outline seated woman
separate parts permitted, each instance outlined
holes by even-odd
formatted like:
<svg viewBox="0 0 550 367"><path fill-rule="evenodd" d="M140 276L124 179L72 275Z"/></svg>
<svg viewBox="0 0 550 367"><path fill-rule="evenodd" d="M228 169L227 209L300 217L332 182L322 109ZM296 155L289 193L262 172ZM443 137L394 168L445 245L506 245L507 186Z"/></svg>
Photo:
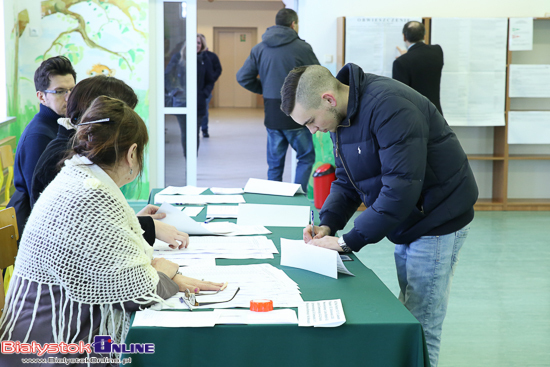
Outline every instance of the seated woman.
<svg viewBox="0 0 550 367"><path fill-rule="evenodd" d="M148 138L147 129L142 119L122 101L104 96L95 99L81 119L74 137L72 158L66 160L63 169L42 193L31 214L21 241L11 285L6 298L6 304L0 323L0 340L46 343L92 343L94 335L110 335L114 343L123 343L129 326L130 312L170 297L180 290L220 290L223 284L201 281L178 275L178 265L164 259L152 259L152 249L144 239L138 219L120 191L120 187L133 181L142 172L144 151ZM20 365L22 357L29 356L18 354L1 355L2 365ZM79 357L79 355L48 355L44 357Z"/></svg>

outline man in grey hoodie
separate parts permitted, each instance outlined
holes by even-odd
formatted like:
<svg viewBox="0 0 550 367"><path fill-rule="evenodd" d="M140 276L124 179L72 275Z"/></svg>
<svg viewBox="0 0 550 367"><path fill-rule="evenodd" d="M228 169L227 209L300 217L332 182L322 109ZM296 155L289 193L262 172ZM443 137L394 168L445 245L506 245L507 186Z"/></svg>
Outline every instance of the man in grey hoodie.
<svg viewBox="0 0 550 367"><path fill-rule="evenodd" d="M285 8L279 11L276 16L276 25L268 28L262 37L262 42L255 46L242 67L237 74L237 80L241 86L257 94L263 94L265 115L264 122L268 133L267 144L268 180L282 181L286 153L289 143L297 154L297 164L295 178L295 183L299 183L306 192L308 183L315 157L311 133L280 110L281 100L280 90L288 73L295 67L307 65L320 65L310 45L298 37L298 17L296 11Z"/></svg>

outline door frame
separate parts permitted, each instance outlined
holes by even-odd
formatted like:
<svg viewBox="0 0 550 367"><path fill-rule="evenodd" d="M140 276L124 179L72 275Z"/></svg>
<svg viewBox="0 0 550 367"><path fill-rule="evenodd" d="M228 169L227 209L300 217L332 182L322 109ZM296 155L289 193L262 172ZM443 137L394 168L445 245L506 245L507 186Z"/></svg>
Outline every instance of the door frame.
<svg viewBox="0 0 550 367"><path fill-rule="evenodd" d="M214 48L214 52L218 55L220 55L219 44L219 32L234 32L236 33L241 32L252 32L251 39L254 48L257 43L257 35L258 31L257 27L213 27ZM213 91L214 107L219 107L219 96L218 98L219 90L218 83L216 83ZM254 98L252 102L252 108L257 108L257 98Z"/></svg>

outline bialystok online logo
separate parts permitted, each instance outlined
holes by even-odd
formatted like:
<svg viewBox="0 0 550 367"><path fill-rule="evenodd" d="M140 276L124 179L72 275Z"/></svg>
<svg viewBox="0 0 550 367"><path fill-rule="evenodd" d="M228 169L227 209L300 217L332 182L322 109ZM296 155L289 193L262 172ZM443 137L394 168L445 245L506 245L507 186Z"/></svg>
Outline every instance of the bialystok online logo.
<svg viewBox="0 0 550 367"><path fill-rule="evenodd" d="M131 354L154 354L154 343L136 344L138 343L126 344L119 344L113 343L111 336L95 336L92 344L81 342L75 343L67 343L63 342L57 343L49 343L41 344L34 341L30 343L22 343L18 341L1 341L1 354L35 354L38 356L42 356L46 354L82 354L87 353L91 355L92 351L97 354L124 353Z"/></svg>

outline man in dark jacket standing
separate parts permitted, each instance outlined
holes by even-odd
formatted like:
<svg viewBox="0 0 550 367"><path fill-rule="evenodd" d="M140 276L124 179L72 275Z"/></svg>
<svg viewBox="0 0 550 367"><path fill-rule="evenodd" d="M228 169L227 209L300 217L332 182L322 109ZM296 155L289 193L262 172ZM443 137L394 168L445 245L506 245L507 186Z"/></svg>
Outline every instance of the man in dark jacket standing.
<svg viewBox="0 0 550 367"><path fill-rule="evenodd" d="M315 159L315 154L311 135L306 128L295 123L292 119L281 112L280 107L281 102L280 95L281 87L289 71L298 66L309 65L320 65L310 45L298 37L298 17L295 11L284 8L277 13L275 26L268 28L262 37L263 41L254 47L244 64L237 74L237 80L241 86L255 93L263 94L265 116L264 123L268 133L267 146L268 180L282 181L286 153L289 143L297 154L297 164L295 176L295 183L300 183L304 191L307 191L307 185Z"/></svg>
<svg viewBox="0 0 550 367"><path fill-rule="evenodd" d="M441 114L443 114L440 102L440 86L443 63L443 53L442 48L438 45L427 45L423 42L425 35L425 28L422 23L415 21L411 21L406 23L403 29L403 34L405 43L408 49L405 53L394 61L393 68L392 77L397 80L411 87L429 99L436 107Z"/></svg>
<svg viewBox="0 0 550 367"><path fill-rule="evenodd" d="M335 79L325 67L315 66L295 68L287 77L282 89L282 110L313 133L317 131L330 132L334 145L337 169L330 193L320 213L320 226L314 228L315 238L311 239L311 226L304 229L304 240L310 244L343 252L359 251L365 245L377 242L386 237L395 244L395 260L401 293L399 298L423 326L432 367L437 366L443 320L445 316L453 273L458 259L458 254L467 236L474 213L473 206L477 199L478 191L468 160L457 138L435 106L417 92L392 79L365 73L356 65L347 63ZM339 238L333 237L337 231L343 228L362 202L368 207L356 218L353 229Z"/></svg>

